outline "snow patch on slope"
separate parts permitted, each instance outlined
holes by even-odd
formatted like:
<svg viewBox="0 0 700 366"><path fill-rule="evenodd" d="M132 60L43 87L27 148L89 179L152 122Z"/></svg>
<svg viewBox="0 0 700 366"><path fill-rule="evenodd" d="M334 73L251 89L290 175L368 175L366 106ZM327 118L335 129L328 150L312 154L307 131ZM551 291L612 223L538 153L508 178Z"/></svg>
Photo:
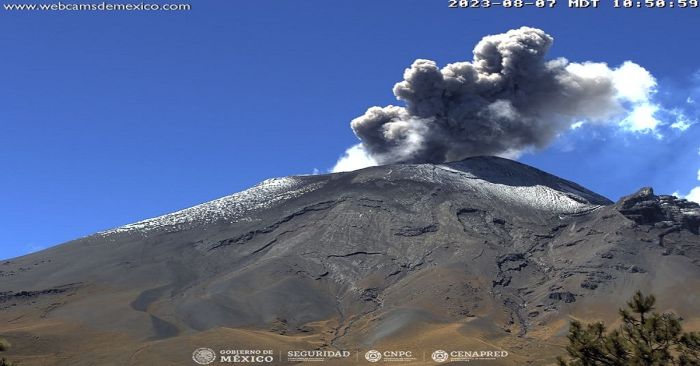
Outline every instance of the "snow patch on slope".
<svg viewBox="0 0 700 366"><path fill-rule="evenodd" d="M479 157L453 163L440 164L396 165L383 171L383 177L380 171L368 171L357 178L357 183L365 180L384 179L390 181L410 180L443 186L458 191L470 192L493 202L495 206L516 206L530 208L550 214L575 214L589 211L612 202L580 186L525 165L505 159L486 157Z"/></svg>
<svg viewBox="0 0 700 366"><path fill-rule="evenodd" d="M247 190L184 210L102 232L96 235L106 236L119 233L137 232L146 235L150 230L161 229L176 231L222 221L237 222L254 220L253 211L269 209L286 201L314 191L322 187L334 177L346 174L353 176L352 183L360 183L378 180L400 182L405 180L432 184L458 191L469 192L492 202L494 206L512 206L530 208L551 214L575 214L592 210L612 202L576 184L520 163L496 157L476 157L457 162L436 165L428 164L404 164L375 167L348 173L339 173L312 178L301 176L269 179Z"/></svg>
<svg viewBox="0 0 700 366"><path fill-rule="evenodd" d="M270 208L284 201L295 198L319 188L326 183L322 182L310 183L297 177L268 179L253 187L244 191L176 212L162 216L141 221L98 233L97 235L106 236L120 233L137 232L145 233L154 229L168 228L174 230L179 230L192 225L204 225L222 220L236 221L249 220L249 213L255 210Z"/></svg>
<svg viewBox="0 0 700 366"><path fill-rule="evenodd" d="M441 171L436 177L458 189L473 191L482 195L487 199L501 202L511 205L516 205L530 207L543 211L554 213L574 213L589 210L593 206L581 197L582 193L560 184L561 191L552 188L543 184L539 184L518 186L487 181L471 174L446 166L436 166ZM453 174L443 174L448 172Z"/></svg>

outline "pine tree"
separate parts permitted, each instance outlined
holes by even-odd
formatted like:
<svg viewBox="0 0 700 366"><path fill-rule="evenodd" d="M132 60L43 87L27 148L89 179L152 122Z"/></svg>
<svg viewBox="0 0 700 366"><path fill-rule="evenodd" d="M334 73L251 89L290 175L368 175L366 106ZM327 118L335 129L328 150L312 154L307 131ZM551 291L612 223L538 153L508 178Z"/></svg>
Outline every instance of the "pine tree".
<svg viewBox="0 0 700 366"><path fill-rule="evenodd" d="M639 290L627 304L628 309L620 309L619 313L622 318L622 325L617 329L607 333L604 323L600 322L584 325L577 321L571 323L568 336L569 344L566 349L571 359L567 361L562 358L558 359L560 366L658 366L667 365L700 366L700 333L682 333L681 318L673 314L653 312L656 300L653 295L645 296Z"/></svg>
<svg viewBox="0 0 700 366"><path fill-rule="evenodd" d="M0 338L0 352L4 352L7 351L10 347L10 343L5 340L4 338ZM0 366L14 366L16 365L8 361L3 357L4 358L0 358Z"/></svg>

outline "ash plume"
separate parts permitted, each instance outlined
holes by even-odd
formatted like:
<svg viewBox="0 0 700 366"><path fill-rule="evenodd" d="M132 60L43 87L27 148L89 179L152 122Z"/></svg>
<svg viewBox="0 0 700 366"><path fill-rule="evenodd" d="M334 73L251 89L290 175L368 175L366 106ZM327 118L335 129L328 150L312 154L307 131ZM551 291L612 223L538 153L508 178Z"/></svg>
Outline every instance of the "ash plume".
<svg viewBox="0 0 700 366"><path fill-rule="evenodd" d="M404 72L404 80L394 86L393 93L405 106L370 107L365 114L351 121L352 130L361 141L361 149L349 150L337 165L352 165L353 153L363 154L363 161L371 160L378 164L405 162L420 163L437 163L481 155L512 156L525 149L544 147L560 133L579 121L601 122L624 113L631 103L646 103L657 82L644 68L629 61L617 68L611 68L605 63L573 63L563 58L547 60L546 56L554 38L539 29L523 27L501 34L485 36L473 49L473 60L453 63L441 68L432 60L418 59Z"/></svg>

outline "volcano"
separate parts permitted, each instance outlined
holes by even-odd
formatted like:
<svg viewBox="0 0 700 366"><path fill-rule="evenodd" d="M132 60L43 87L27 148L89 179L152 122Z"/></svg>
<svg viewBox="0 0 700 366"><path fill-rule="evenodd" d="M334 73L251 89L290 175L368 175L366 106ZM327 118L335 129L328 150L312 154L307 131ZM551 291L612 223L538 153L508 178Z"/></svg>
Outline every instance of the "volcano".
<svg viewBox="0 0 700 366"><path fill-rule="evenodd" d="M31 255L0 262L0 334L13 345L6 357L26 365L194 365L192 351L203 347L218 350L271 350L275 363L289 364L289 351L349 351L350 357L333 359L331 364L366 364L365 355L370 350L410 352L404 363L434 365L431 355L436 350L507 351L494 359L478 361L487 364L549 364L562 354L570 319L614 321L619 307L638 289L658 296L658 310L681 314L686 330L700 330L700 209L699 205L645 188L615 203L577 184L514 161L493 157L477 157L446 164L402 164L373 167L353 172L269 179L250 189L188 209L91 235ZM298 359L296 364L319 364Z"/></svg>

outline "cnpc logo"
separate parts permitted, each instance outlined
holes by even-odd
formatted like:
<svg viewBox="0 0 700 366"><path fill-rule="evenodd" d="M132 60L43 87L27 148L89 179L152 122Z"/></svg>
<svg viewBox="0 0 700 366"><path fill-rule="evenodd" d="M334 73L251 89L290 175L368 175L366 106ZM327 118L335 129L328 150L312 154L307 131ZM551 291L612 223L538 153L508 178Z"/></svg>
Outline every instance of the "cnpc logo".
<svg viewBox="0 0 700 366"><path fill-rule="evenodd" d="M382 356L381 352L380 352L376 350L371 350L365 353L365 359L370 362L377 362L381 360Z"/></svg>
<svg viewBox="0 0 700 366"><path fill-rule="evenodd" d="M393 350L385 351L381 352L376 350L371 350L365 353L365 359L370 362L374 363L383 360L387 362L405 362L414 361L417 359L413 355L412 351L398 350Z"/></svg>

